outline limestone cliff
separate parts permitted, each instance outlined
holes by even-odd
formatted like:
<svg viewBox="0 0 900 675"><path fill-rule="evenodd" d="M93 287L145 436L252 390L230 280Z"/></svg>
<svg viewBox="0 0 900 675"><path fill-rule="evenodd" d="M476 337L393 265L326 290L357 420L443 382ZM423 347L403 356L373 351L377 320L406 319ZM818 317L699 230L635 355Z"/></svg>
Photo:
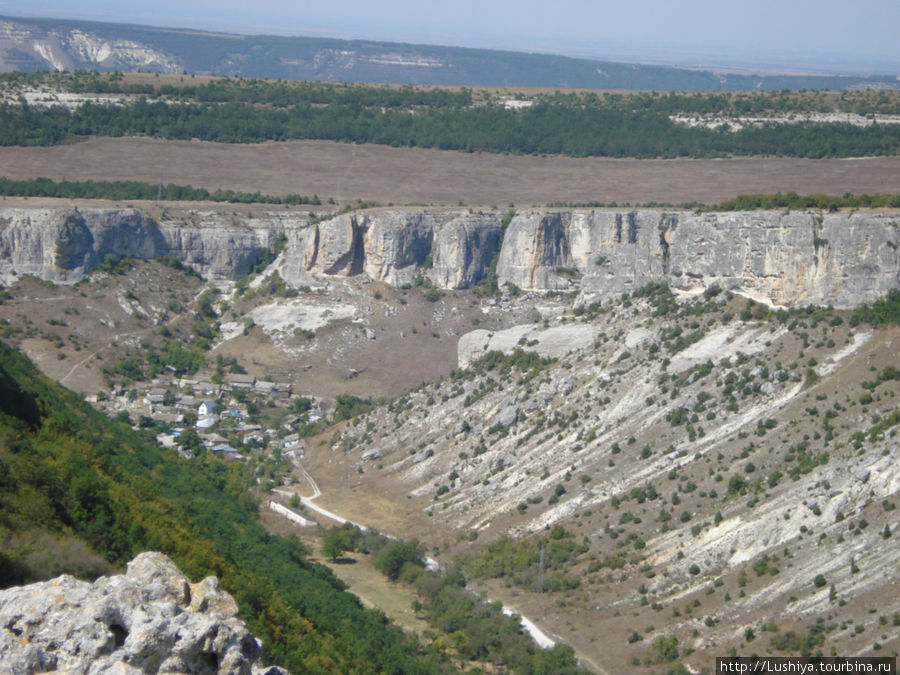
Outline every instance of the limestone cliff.
<svg viewBox="0 0 900 675"><path fill-rule="evenodd" d="M497 268L500 284L511 283L528 290L561 289L579 290L588 295L606 296L632 290L652 281L666 282L673 288L691 292L715 285L783 305L810 304L850 307L871 301L900 286L900 215L751 212L698 214L690 212L584 210L556 212L529 212L516 215L507 230Z"/></svg>
<svg viewBox="0 0 900 675"><path fill-rule="evenodd" d="M119 256L153 257L165 249L164 239L156 223L141 212L132 209L122 210L10 209L0 210L0 270L6 280L12 274L32 274L57 283L73 283L99 264L108 252Z"/></svg>
<svg viewBox="0 0 900 675"><path fill-rule="evenodd" d="M0 591L0 655L6 672L21 674L51 671L69 673L215 673L234 675L278 675L287 672L277 667L264 668L259 662L261 645L237 617L237 605L212 576L192 585L169 558L159 553L142 553L129 563L125 575L102 577L91 584L66 575L47 581Z"/></svg>
<svg viewBox="0 0 900 675"><path fill-rule="evenodd" d="M157 254L172 255L190 265L206 278L225 280L233 280L246 276L258 261L261 250L273 248L278 234L307 226L306 218L267 216L243 219L212 212L202 212L195 215L189 220L165 220L158 225L165 246Z"/></svg>
<svg viewBox="0 0 900 675"><path fill-rule="evenodd" d="M137 209L2 209L0 213L0 280L8 284L19 274L31 274L56 283L74 283L100 264L106 255L150 258L162 255L172 255L193 266L206 277L232 279L245 275L256 262L260 249L272 246L272 233L281 227L265 221L251 225L240 222L224 222L221 217L211 220L200 215L191 221L170 221L159 223Z"/></svg>
<svg viewBox="0 0 900 675"><path fill-rule="evenodd" d="M615 295L658 280L682 291L697 291L716 285L781 305L812 304L850 307L869 302L900 285L900 214L798 213L769 212L699 213L688 211L579 209L519 211L503 232L501 211L397 208L343 214L321 220L274 212L247 218L198 211L186 219L157 222L135 209L81 210L0 209L0 281L11 283L17 274L32 274L59 283L74 283L110 254L149 257L172 254L212 279L236 279L247 274L265 248L271 250L282 233L287 243L273 268L294 287L322 277L360 275L393 285L409 284L421 274L443 289L468 288L486 276L493 262L501 285L511 284L527 290L572 290L587 298Z"/></svg>
<svg viewBox="0 0 900 675"><path fill-rule="evenodd" d="M396 285L411 282L431 251L434 232L439 224L430 213L412 211L408 212L388 211L375 214L344 214L312 226L313 230L308 236L306 248L302 252L302 259L298 261L301 272L350 276L365 273L372 278Z"/></svg>
<svg viewBox="0 0 900 675"><path fill-rule="evenodd" d="M279 265L281 276L290 283L301 283L305 277L316 274L350 276L365 274L371 279L395 285L409 284L420 274L428 276L438 287L452 289L467 288L483 278L499 244L501 230L499 216L495 213L481 213L396 209L341 215L315 224L304 230L288 234L288 246Z"/></svg>

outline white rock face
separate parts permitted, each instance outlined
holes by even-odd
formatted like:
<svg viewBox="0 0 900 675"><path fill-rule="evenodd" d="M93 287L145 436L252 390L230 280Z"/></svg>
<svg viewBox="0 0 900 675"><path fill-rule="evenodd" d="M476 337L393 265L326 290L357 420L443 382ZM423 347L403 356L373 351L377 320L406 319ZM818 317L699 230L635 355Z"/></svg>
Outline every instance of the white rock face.
<svg viewBox="0 0 900 675"><path fill-rule="evenodd" d="M0 658L4 672L25 675L36 672L57 671L69 674L110 673L215 673L239 675L284 675L284 669L259 665L260 644L237 617L238 608L231 596L221 590L215 576L192 585L172 561L161 553L142 553L129 563L125 575L100 578L92 584L64 575L52 580L0 591Z"/></svg>
<svg viewBox="0 0 900 675"><path fill-rule="evenodd" d="M490 350L490 341L494 334L490 331L482 329L477 329L461 335L457 344L458 360L459 366L463 368L467 367Z"/></svg>
<svg viewBox="0 0 900 675"><path fill-rule="evenodd" d="M155 222L142 213L133 209L80 211L64 209L0 209L0 277L8 283L13 274L33 274L43 279L61 283L74 283L101 262L106 253L139 257L151 257L161 252L163 241Z"/></svg>
<svg viewBox="0 0 900 675"><path fill-rule="evenodd" d="M261 249L272 247L277 233L292 225L303 226L306 222L294 223L258 219L247 222L226 222L222 219L198 218L198 222L171 221L160 224L137 209L0 209L0 281L11 284L19 274L31 274L56 283L75 283L102 262L105 255L151 258L162 255L172 255L192 266L206 277L216 279L234 279L246 275L257 260Z"/></svg>
<svg viewBox="0 0 900 675"><path fill-rule="evenodd" d="M702 214L688 211L534 210L517 213L503 233L500 211L429 210L408 208L375 210L340 215L314 224L304 216L288 215L240 219L215 213L196 214L186 221L157 222L135 209L82 210L0 209L0 281L11 284L16 274L29 273L58 283L73 283L101 262L105 254L142 256L173 255L214 279L237 279L247 274L265 249L271 250L282 233L287 242L273 269L292 287L312 283L317 277L366 275L370 279L394 285L408 284L421 274L443 289L469 288L487 275L493 262L500 286L509 283L529 291L568 290L580 292L585 300L613 296L659 281L677 290L696 293L714 285L779 305L830 305L845 309L873 301L900 286L900 214L867 214L757 211Z"/></svg>
<svg viewBox="0 0 900 675"><path fill-rule="evenodd" d="M261 249L272 246L273 232L266 229L252 229L248 227L236 227L206 226L199 228L177 223L164 225L159 229L164 241L164 248L157 255L164 253L178 258L195 269L205 277L213 279L234 279L246 275L256 263Z"/></svg>
<svg viewBox="0 0 900 675"><path fill-rule="evenodd" d="M434 235L433 252L433 266L428 275L439 288L454 289L467 288L483 278L500 243L502 231L499 218L482 214L457 214L439 228Z"/></svg>
<svg viewBox="0 0 900 675"><path fill-rule="evenodd" d="M563 289L581 290L587 296L609 296L638 288L650 282L664 282L679 290L701 290L714 285L764 298L778 305L814 304L848 308L867 303L900 286L900 214L846 214L786 213L770 211L696 214L690 211L591 211L524 212L513 218L505 237L497 269L500 284L511 283L528 290Z"/></svg>
<svg viewBox="0 0 900 675"><path fill-rule="evenodd" d="M438 287L458 289L471 286L483 277L497 248L500 238L500 217L496 214L471 214L455 212L435 212L408 210L383 210L360 214L344 214L311 226L309 232L286 250L284 265L287 273L281 275L288 281L301 278L303 274L316 274L350 276L365 274L371 279L397 286L410 283L420 274L428 275Z"/></svg>

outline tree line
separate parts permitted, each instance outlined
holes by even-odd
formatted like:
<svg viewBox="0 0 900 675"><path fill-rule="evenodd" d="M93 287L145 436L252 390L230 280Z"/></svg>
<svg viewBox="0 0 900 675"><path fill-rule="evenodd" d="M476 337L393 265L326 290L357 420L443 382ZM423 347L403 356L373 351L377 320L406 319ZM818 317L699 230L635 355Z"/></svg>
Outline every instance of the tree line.
<svg viewBox="0 0 900 675"><path fill-rule="evenodd" d="M15 180L0 176L0 194L9 196L98 199L127 200L206 201L236 203L253 203L303 205L321 205L318 195L308 196L293 194L278 196L263 194L258 191L252 193L227 189L219 189L212 192L204 188L196 188L190 185L169 184L165 185L134 181L55 181L43 177L32 179Z"/></svg>
<svg viewBox="0 0 900 675"><path fill-rule="evenodd" d="M307 196L294 194L276 195L221 189L211 192L203 188L174 184L162 185L136 181L54 181L46 177L17 180L0 177L0 195L10 196L76 199L105 199L121 201L133 200L198 201L300 205L319 205L323 203L317 195ZM553 208L611 208L626 207L699 209L705 211L742 211L784 209L819 209L833 212L843 208L900 208L900 194L847 194L841 195L813 194L801 195L795 192L746 194L715 204L691 202L677 204L654 202L636 204L598 201L584 202L555 202L547 205ZM261 270L275 258L271 253L257 265ZM505 223L515 211L511 211L503 218Z"/></svg>
<svg viewBox="0 0 900 675"><path fill-rule="evenodd" d="M838 93L825 90L805 90L797 91L782 90L776 91L715 93L707 92L666 92L652 91L627 93L615 92L557 92L539 95L538 100L558 105L619 108L627 110L642 110L674 115L762 116L820 112L851 112L863 115L890 114L900 114L900 92L888 91L842 91Z"/></svg>
<svg viewBox="0 0 900 675"><path fill-rule="evenodd" d="M706 204L698 201L678 203L652 201L643 203L590 201L586 202L554 202L546 205L551 208L658 208L696 210L709 212L787 209L810 209L834 212L842 208L900 208L900 194L867 194L855 195L849 192L841 196L821 194L800 195L794 192L787 193L768 193L746 194L715 204Z"/></svg>
<svg viewBox="0 0 900 675"><path fill-rule="evenodd" d="M740 195L734 199L725 201L706 208L711 211L738 211L762 209L817 209L836 211L841 208L900 208L900 195L874 194L855 195L847 192L842 196L820 194L800 195L794 192L787 193Z"/></svg>
<svg viewBox="0 0 900 675"><path fill-rule="evenodd" d="M371 555L374 566L392 582L402 582L414 589L419 598L413 603L417 613L421 612L429 624L446 634L439 641L448 641L459 655L470 661L486 662L515 673L573 675L584 672L579 667L572 648L564 643L542 650L521 627L520 617L503 614L501 603L486 601L467 587L467 581L461 565L454 563L444 570L425 569L424 550L417 540L390 539L374 531L362 531L350 523L328 529L323 544L323 554L335 560L349 550Z"/></svg>

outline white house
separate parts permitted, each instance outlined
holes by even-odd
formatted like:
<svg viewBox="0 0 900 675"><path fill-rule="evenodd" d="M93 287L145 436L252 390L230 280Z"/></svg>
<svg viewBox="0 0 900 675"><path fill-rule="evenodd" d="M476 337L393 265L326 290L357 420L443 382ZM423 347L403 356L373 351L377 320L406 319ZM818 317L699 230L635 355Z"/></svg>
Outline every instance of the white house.
<svg viewBox="0 0 900 675"><path fill-rule="evenodd" d="M212 400L207 400L200 403L198 407L198 417L205 417L210 416L215 414L215 404Z"/></svg>

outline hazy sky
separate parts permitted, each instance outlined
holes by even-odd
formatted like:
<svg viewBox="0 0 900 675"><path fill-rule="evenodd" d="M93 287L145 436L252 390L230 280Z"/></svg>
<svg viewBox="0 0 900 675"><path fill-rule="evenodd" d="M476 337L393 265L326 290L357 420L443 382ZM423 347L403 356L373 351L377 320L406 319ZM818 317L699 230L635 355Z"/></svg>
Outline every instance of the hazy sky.
<svg viewBox="0 0 900 675"><path fill-rule="evenodd" d="M861 69L900 74L900 0L623 0L459 0L439 3L416 0L320 0L316 3L281 0L68 0L0 0L0 14L87 19L238 32L357 38L559 53L566 55L648 61L677 61L686 65L768 64L828 70Z"/></svg>

